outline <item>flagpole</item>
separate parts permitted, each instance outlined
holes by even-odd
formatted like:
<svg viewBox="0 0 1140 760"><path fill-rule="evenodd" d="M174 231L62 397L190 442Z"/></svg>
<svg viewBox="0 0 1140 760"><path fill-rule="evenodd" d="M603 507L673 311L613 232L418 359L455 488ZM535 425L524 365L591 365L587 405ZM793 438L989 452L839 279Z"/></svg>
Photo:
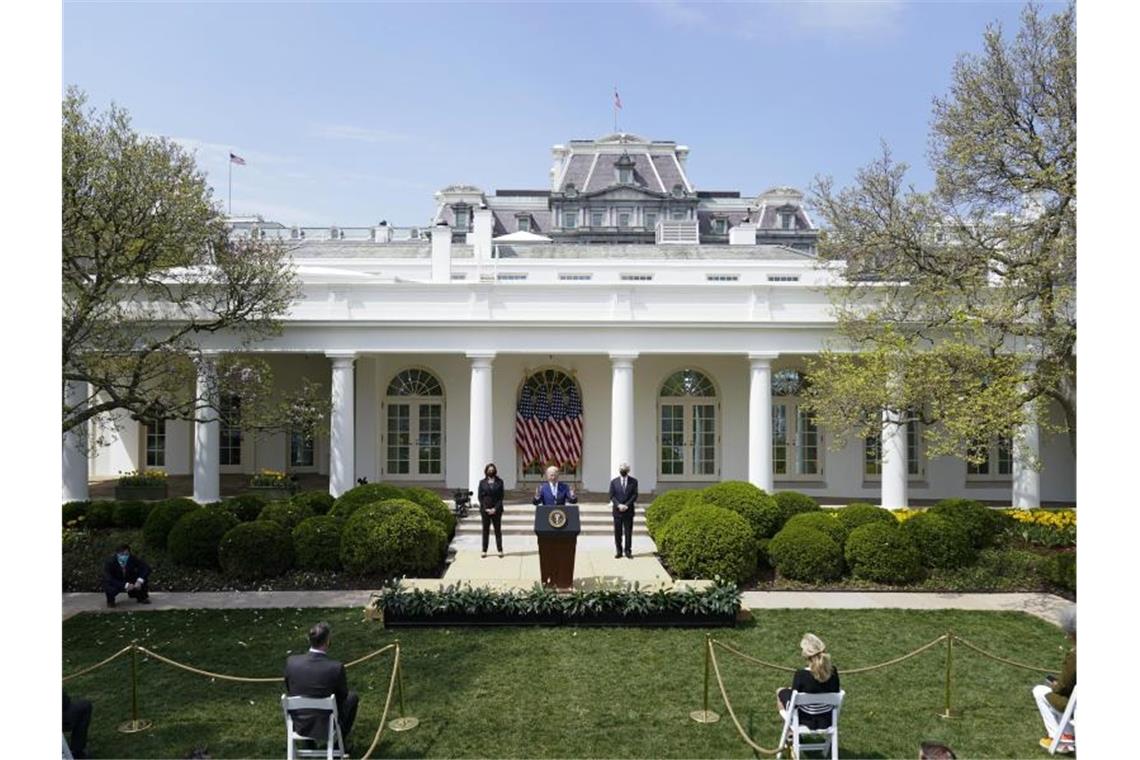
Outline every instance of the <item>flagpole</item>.
<svg viewBox="0 0 1140 760"><path fill-rule="evenodd" d="M616 95L617 91L615 83L614 88L615 96L613 100L612 106L614 122L614 133L618 133L617 104Z"/></svg>
<svg viewBox="0 0 1140 760"><path fill-rule="evenodd" d="M228 216L232 217L232 172L233 160L231 155L228 161Z"/></svg>

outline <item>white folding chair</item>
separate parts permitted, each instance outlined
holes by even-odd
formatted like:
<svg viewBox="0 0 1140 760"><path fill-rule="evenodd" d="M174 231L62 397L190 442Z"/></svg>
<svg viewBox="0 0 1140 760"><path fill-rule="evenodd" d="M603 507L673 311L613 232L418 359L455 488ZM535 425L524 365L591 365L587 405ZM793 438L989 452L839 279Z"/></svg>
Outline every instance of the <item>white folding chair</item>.
<svg viewBox="0 0 1140 760"><path fill-rule="evenodd" d="M1077 688L1075 685L1070 695L1064 712L1058 724L1058 729L1056 733L1053 737L1049 749L1050 755L1055 755L1061 743L1061 737L1067 732L1073 733L1074 737L1073 745L1075 750L1075 707L1077 696Z"/></svg>
<svg viewBox="0 0 1140 760"><path fill-rule="evenodd" d="M335 694L325 698L310 698L295 696L282 695L281 702L285 718L287 734L287 760L298 758L325 758L329 760L347 757L344 748L344 743L339 724ZM315 710L329 713L327 736L325 740L325 749L297 747L296 743L304 741L321 741L316 737L305 736L295 732L292 713L299 710Z"/></svg>
<svg viewBox="0 0 1140 760"><path fill-rule="evenodd" d="M66 734L63 734L62 739L62 760L73 760L73 756L70 750L67 740Z"/></svg>
<svg viewBox="0 0 1140 760"><path fill-rule="evenodd" d="M822 752L825 756L829 753L832 760L838 760L838 730L840 709L846 692L811 694L793 691L785 710L780 711L785 720L780 737L781 752L776 755L778 759L782 757L782 750L787 742L791 741L791 756L797 760L801 757L801 751ZM813 729L800 724L800 707L829 707L831 711L831 726L823 729ZM824 742L813 742L806 745L800 745L803 736L822 737Z"/></svg>

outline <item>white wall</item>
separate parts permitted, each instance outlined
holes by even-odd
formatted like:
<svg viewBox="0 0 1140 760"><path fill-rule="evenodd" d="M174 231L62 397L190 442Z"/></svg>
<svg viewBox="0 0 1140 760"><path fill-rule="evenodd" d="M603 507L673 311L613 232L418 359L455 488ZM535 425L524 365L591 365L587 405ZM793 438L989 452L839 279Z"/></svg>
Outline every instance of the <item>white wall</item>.
<svg viewBox="0 0 1140 760"><path fill-rule="evenodd" d="M114 416L102 436L108 441L107 445L101 447L96 450L90 468L91 475L95 477L116 477L119 473L138 469L140 464L141 444L140 440L141 426L124 413Z"/></svg>

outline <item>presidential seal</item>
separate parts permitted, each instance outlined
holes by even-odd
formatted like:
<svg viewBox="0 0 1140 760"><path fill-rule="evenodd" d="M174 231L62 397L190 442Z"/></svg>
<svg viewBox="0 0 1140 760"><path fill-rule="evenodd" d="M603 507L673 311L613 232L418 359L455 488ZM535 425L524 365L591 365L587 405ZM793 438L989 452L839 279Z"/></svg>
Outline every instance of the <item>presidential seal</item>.
<svg viewBox="0 0 1140 760"><path fill-rule="evenodd" d="M550 526L557 529L565 526L567 522L567 517L565 511L561 509L554 509L549 512L548 517L548 521Z"/></svg>

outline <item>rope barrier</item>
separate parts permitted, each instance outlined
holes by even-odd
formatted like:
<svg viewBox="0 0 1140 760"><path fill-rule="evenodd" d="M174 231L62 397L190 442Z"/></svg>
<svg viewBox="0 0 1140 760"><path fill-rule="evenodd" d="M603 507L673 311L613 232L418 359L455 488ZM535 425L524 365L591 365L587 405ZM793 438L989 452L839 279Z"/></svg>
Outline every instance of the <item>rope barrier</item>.
<svg viewBox="0 0 1140 760"><path fill-rule="evenodd" d="M83 675L98 669L106 665L134 648L133 644L127 646L103 660L89 667L83 669L75 673L63 676L62 681L65 682Z"/></svg>
<svg viewBox="0 0 1140 760"><path fill-rule="evenodd" d="M1016 667L1036 672L1047 673L1053 672L1051 669L1044 668L1040 668L997 656L983 650L970 642L955 634L953 638L960 643L980 654L996 661Z"/></svg>
<svg viewBox="0 0 1140 760"><path fill-rule="evenodd" d="M362 755L362 760L368 760L379 743L382 734L387 722L387 717L391 704L394 690L400 666L400 648L398 643L389 646L395 646L396 650L385 704L382 714L380 722L371 744L366 752Z"/></svg>
<svg viewBox="0 0 1140 760"><path fill-rule="evenodd" d="M846 669L842 671L842 675L858 674L875 670L901 662L925 651L948 638L946 633L937 638L913 651L896 658L878 664L852 669ZM750 662L773 669L786 672L795 672L797 668L780 665L764 661L746 654L718 640L713 639L712 643Z"/></svg>
<svg viewBox="0 0 1140 760"><path fill-rule="evenodd" d="M727 694L721 675L715 653L714 641L710 639L708 643L709 654L714 673L727 711L741 737L754 751L767 755L777 755L786 747L786 737L781 737L781 745L775 749L767 749L754 742L744 729L736 715Z"/></svg>

